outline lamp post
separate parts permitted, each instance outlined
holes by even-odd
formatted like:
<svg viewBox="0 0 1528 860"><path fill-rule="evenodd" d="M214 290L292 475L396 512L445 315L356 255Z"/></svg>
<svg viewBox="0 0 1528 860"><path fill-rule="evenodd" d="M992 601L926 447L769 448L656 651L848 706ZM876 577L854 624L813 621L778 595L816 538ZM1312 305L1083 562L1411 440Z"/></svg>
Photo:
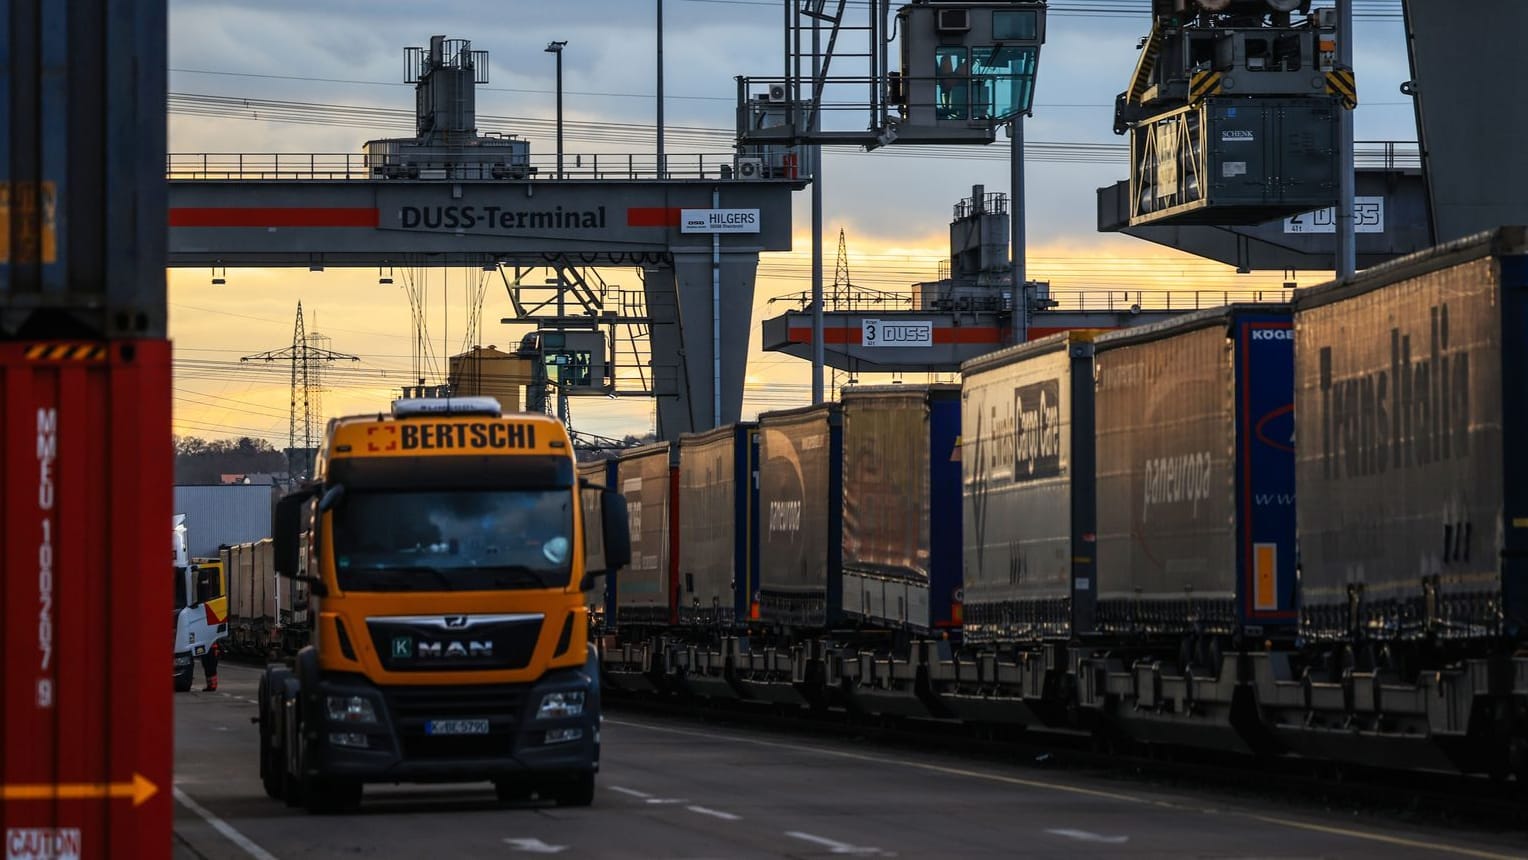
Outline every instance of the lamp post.
<svg viewBox="0 0 1528 860"><path fill-rule="evenodd" d="M568 41L550 41L544 51L554 54L556 58L556 172L559 180L563 179L563 142L562 77L562 51Z"/></svg>

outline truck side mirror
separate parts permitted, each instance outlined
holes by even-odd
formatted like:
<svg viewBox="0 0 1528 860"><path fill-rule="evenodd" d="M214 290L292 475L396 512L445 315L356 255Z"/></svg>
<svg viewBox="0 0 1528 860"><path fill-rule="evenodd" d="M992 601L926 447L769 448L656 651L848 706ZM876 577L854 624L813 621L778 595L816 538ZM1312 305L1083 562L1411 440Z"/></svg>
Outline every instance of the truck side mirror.
<svg viewBox="0 0 1528 860"><path fill-rule="evenodd" d="M629 565L631 558L631 543L626 499L623 495L607 488L601 495L601 502L603 545L607 573L614 574L617 569Z"/></svg>
<svg viewBox="0 0 1528 860"><path fill-rule="evenodd" d="M306 506L316 495L316 488L307 488L289 494L281 498L276 505L273 527L274 568L278 576L293 578L303 572L299 570L299 537L303 529L302 519Z"/></svg>

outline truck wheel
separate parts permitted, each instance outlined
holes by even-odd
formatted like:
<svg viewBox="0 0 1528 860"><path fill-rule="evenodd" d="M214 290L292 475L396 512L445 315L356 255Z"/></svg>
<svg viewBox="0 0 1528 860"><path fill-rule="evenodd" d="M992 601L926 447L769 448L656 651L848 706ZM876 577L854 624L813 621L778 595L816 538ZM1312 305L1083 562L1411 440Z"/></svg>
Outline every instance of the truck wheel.
<svg viewBox="0 0 1528 860"><path fill-rule="evenodd" d="M193 667L189 666L182 672L177 672L174 676L174 682L173 687L175 692L186 692L191 691L193 684Z"/></svg>
<svg viewBox="0 0 1528 860"><path fill-rule="evenodd" d="M307 811L311 814L334 814L354 811L361 805L363 794L363 785L359 780L338 778L323 778L313 777L304 780L304 793Z"/></svg>
<svg viewBox="0 0 1528 860"><path fill-rule="evenodd" d="M275 729L275 721L269 707L268 689L266 679L262 677L259 685L257 699L258 703L260 742L259 762L260 776L263 788L268 797L274 800L283 800L285 793L285 774L284 761L271 744L271 737Z"/></svg>
<svg viewBox="0 0 1528 860"><path fill-rule="evenodd" d="M586 807L591 805L594 797L595 783L595 776L592 771L575 775L570 781L556 785L551 791L551 797L560 806Z"/></svg>

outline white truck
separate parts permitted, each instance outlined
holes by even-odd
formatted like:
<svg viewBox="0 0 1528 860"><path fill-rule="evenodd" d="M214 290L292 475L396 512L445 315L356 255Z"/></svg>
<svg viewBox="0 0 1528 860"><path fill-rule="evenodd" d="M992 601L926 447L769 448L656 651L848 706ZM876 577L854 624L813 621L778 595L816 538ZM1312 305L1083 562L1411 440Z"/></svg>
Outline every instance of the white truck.
<svg viewBox="0 0 1528 860"><path fill-rule="evenodd" d="M193 559L189 556L185 514L175 514L172 521L174 588L174 689L178 692L190 691L193 683L194 661L206 655L209 648L228 636L228 608L226 575L220 559Z"/></svg>

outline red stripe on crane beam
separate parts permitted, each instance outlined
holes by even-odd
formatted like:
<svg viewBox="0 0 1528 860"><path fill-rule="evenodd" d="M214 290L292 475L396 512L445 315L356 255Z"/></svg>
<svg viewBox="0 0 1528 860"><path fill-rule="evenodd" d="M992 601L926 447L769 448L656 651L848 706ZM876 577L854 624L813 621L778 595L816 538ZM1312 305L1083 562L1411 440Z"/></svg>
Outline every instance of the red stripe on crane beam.
<svg viewBox="0 0 1528 860"><path fill-rule="evenodd" d="M169 209L169 226L174 227L331 227L378 228L380 223L379 209L372 207L179 207Z"/></svg>
<svg viewBox="0 0 1528 860"><path fill-rule="evenodd" d="M681 208L651 207L628 207L627 212L627 226L634 227L679 227L681 222Z"/></svg>

